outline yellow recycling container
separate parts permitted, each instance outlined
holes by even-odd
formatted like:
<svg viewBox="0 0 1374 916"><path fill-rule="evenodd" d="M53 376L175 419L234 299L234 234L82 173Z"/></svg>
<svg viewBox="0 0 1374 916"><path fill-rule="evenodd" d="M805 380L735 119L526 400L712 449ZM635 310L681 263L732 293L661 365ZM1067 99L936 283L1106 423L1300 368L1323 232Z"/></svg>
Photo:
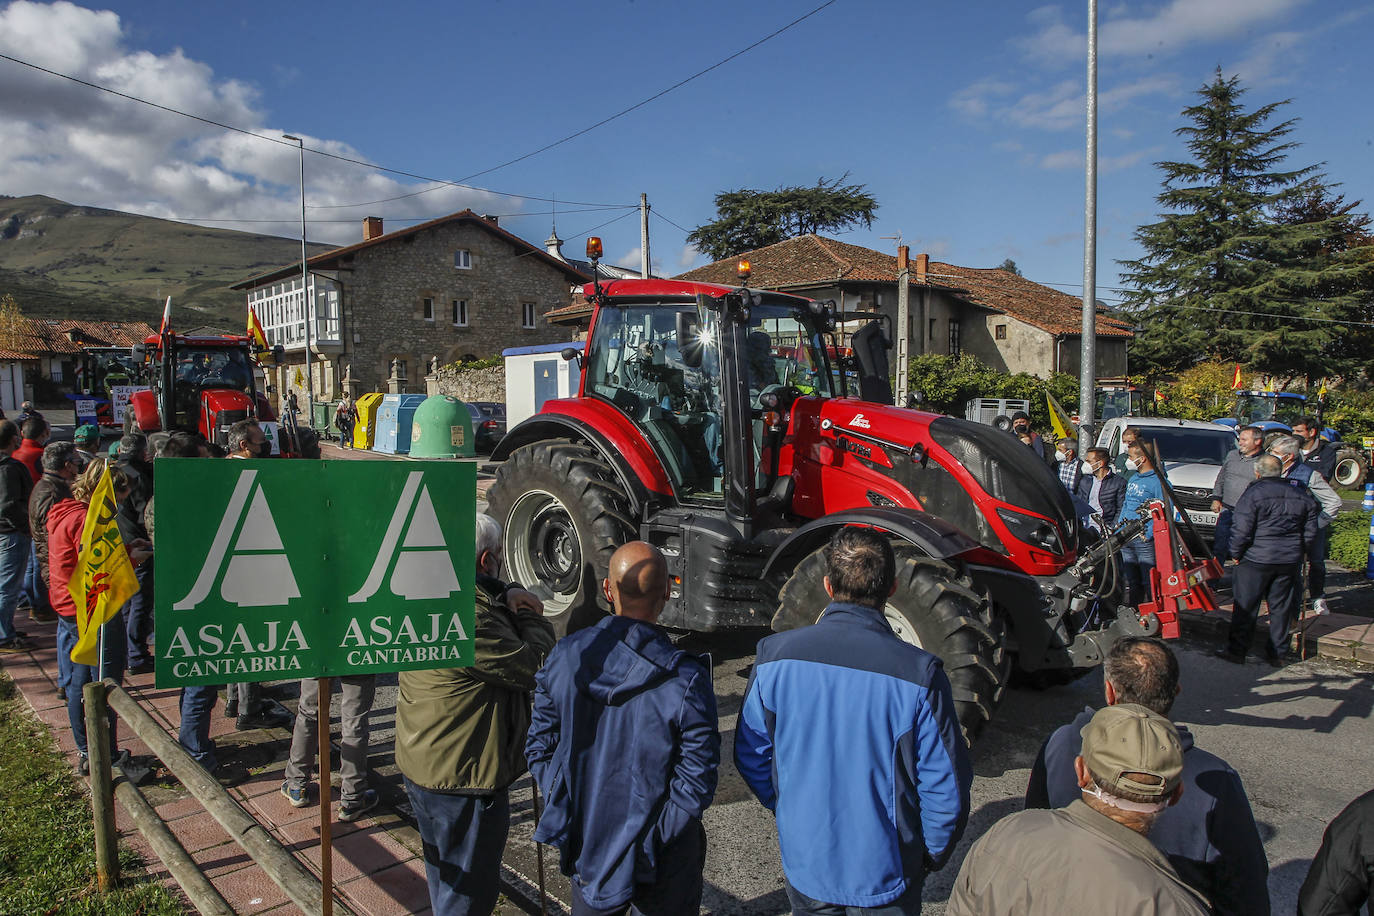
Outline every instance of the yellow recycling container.
<svg viewBox="0 0 1374 916"><path fill-rule="evenodd" d="M370 449L374 446L378 409L384 396L381 392L366 393L357 399L356 406L358 416L353 433L353 448Z"/></svg>
<svg viewBox="0 0 1374 916"><path fill-rule="evenodd" d="M427 398L415 409L411 427L411 443L409 453L412 458L454 458L475 456L475 445L471 414L463 402L454 397L435 395Z"/></svg>

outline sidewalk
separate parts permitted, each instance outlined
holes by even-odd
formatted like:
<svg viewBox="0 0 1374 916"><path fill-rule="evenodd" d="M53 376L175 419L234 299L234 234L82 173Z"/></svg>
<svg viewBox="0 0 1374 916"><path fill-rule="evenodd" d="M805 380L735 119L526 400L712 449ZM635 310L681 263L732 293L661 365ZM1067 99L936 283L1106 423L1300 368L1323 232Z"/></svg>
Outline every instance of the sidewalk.
<svg viewBox="0 0 1374 916"><path fill-rule="evenodd" d="M337 897L359 916L400 916L430 912L419 834L397 814L382 805L377 816L351 823L333 822L333 878ZM234 720L222 716L222 701L214 711L211 734L217 741L220 759L246 765L252 776L243 784L230 790L230 795L317 875L320 867L319 816L318 807L292 808L280 792L290 732L282 728L237 733ZM171 778L142 787L145 796L236 912L285 914L300 912L203 807ZM57 664L54 643L55 624L22 621L33 644L46 647L3 658L3 667L38 716L51 729L60 748L74 767L76 760L65 704L56 694ZM179 689L154 689L151 674L128 677L124 686L174 737L179 721ZM141 853L154 877L169 878L120 805L116 804L116 819L122 838ZM149 749L121 725L118 744L136 755L149 755ZM331 793L336 811L340 792L335 787Z"/></svg>

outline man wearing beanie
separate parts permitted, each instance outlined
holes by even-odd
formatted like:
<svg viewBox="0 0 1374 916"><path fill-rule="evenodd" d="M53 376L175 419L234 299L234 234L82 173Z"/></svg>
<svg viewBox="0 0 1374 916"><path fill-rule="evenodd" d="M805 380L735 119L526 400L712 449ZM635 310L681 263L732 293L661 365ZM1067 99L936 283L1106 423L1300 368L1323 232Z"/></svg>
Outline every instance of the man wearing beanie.
<svg viewBox="0 0 1374 916"><path fill-rule="evenodd" d="M1121 704L1100 709L1082 730L1082 753L1074 762L1082 798L1063 809L1022 811L998 822L971 848L955 882L947 911L950 916L991 916L1013 912L1025 916L1061 916L1066 913L1119 913L1201 916L1209 912L1207 901L1183 882L1167 860L1146 837L1157 816L1181 797L1183 761L1177 730L1169 721L1139 705Z"/></svg>

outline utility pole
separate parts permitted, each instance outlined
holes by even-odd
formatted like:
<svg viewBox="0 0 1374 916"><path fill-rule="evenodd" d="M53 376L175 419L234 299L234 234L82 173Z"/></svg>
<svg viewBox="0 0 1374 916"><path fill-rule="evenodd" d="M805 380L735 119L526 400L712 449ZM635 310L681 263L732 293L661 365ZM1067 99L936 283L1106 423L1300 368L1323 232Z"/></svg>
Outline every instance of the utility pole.
<svg viewBox="0 0 1374 916"><path fill-rule="evenodd" d="M1093 429L1095 424L1096 292L1095 284L1096 264L1097 187L1097 0L1088 0L1087 101L1085 216L1084 229L1084 254L1080 378L1079 428L1080 454L1093 443Z"/></svg>
<svg viewBox="0 0 1374 916"><path fill-rule="evenodd" d="M910 278L909 259L909 247L902 245L898 247L897 268L897 300L896 345L897 363L895 397L896 406L905 406L908 398L909 348L909 282Z"/></svg>
<svg viewBox="0 0 1374 916"><path fill-rule="evenodd" d="M314 415L312 356L311 352L313 303L309 288L308 277L306 229L306 200L304 178L304 153L303 138L283 134L283 139L298 142L299 148L301 203L301 268L302 298L305 328L305 374L307 398L306 426L313 429Z"/></svg>
<svg viewBox="0 0 1374 916"><path fill-rule="evenodd" d="M647 279L651 277L651 265L649 235L649 206L646 193L641 193L640 200L641 256L641 279Z"/></svg>

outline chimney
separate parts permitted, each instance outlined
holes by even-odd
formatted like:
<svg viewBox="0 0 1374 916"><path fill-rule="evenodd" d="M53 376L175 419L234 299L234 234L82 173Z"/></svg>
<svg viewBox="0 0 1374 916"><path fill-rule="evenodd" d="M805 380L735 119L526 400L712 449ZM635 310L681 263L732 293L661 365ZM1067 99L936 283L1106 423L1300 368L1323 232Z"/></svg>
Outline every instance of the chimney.
<svg viewBox="0 0 1374 916"><path fill-rule="evenodd" d="M909 270L909 246L902 245L898 247L897 262L897 269L899 273Z"/></svg>
<svg viewBox="0 0 1374 916"><path fill-rule="evenodd" d="M382 218L369 216L364 218L363 223L363 241L369 241L384 234Z"/></svg>
<svg viewBox="0 0 1374 916"><path fill-rule="evenodd" d="M499 218L497 215L483 214L482 218L493 224L499 224Z"/></svg>
<svg viewBox="0 0 1374 916"><path fill-rule="evenodd" d="M917 254L916 262L915 277L915 282L922 284L927 283L927 275L929 263L929 255L925 253Z"/></svg>

